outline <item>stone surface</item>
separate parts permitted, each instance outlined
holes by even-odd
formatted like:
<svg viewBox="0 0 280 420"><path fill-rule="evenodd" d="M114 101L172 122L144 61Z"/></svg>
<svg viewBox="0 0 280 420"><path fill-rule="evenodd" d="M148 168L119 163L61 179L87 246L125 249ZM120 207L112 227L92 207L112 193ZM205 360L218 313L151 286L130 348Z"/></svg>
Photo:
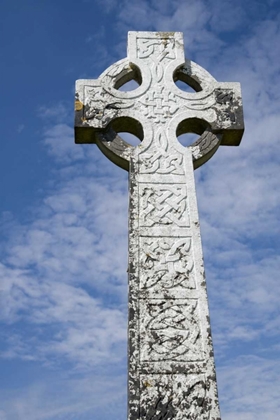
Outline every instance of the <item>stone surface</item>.
<svg viewBox="0 0 280 420"><path fill-rule="evenodd" d="M76 85L75 143L96 143L107 157L130 173L129 294L129 341L128 420L181 420L185 419L216 420L220 418L207 297L193 169L205 163L216 151L220 145L239 145L243 132L243 119L240 87L238 83L219 83L207 72L196 64L184 58L182 33L164 33L130 32L128 38L128 58L120 61L110 67L96 80L77 80ZM201 135L195 143L185 149L178 141L176 136L186 132L193 132ZM139 146L133 147L121 139L116 133L126 131L138 136L142 141ZM140 84L134 91L121 92L117 89L132 78ZM194 88L194 93L183 92L174 84L175 80L182 80Z"/></svg>

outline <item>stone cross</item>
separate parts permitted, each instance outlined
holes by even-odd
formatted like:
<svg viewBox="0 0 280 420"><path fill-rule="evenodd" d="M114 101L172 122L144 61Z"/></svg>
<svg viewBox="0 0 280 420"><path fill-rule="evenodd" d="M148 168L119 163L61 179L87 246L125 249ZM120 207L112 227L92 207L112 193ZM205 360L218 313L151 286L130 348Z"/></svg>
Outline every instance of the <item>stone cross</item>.
<svg viewBox="0 0 280 420"><path fill-rule="evenodd" d="M129 247L129 325L128 420L219 420L220 416L207 297L193 169L205 163L216 151L220 145L239 145L243 132L243 119L240 87L239 83L219 83L205 70L193 62L185 59L182 32L128 32L128 57L112 65L97 80L77 80L76 85L75 143L95 143L112 162L129 171L130 180ZM177 135L192 132L201 136L191 146L185 147L178 142ZM128 132L138 136L141 142L137 147L131 146L118 136L118 132ZM130 92L117 90L129 80L135 80L140 86ZM181 91L175 83L178 79L194 88L194 92Z"/></svg>

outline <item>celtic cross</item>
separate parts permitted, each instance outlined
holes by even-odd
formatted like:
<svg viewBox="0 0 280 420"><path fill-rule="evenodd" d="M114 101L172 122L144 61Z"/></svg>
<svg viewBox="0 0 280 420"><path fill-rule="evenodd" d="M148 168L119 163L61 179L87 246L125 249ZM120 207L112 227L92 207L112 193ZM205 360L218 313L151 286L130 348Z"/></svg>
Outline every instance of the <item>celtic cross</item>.
<svg viewBox="0 0 280 420"><path fill-rule="evenodd" d="M243 119L240 87L239 83L219 83L205 70L193 62L185 59L182 33L160 32L128 32L128 58L119 61L110 67L96 80L80 80L76 81L75 122L75 143L95 143L112 162L129 171L130 180L129 249L129 325L128 420L219 420L220 416L208 307L193 170L206 162L216 151L220 145L239 145L243 132ZM188 131L201 136L192 145L185 147L178 142L177 136ZM130 146L116 133L125 131L134 134L142 141L137 147ZM135 80L140 86L130 92L117 90L129 80ZM181 91L175 83L178 79L194 88L194 92Z"/></svg>

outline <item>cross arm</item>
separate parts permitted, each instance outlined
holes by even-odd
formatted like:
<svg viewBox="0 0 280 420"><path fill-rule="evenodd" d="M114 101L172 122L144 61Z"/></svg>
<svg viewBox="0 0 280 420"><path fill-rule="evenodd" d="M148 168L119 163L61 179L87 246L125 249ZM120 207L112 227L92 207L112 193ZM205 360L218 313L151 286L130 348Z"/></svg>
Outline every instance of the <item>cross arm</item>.
<svg viewBox="0 0 280 420"><path fill-rule="evenodd" d="M217 88L215 90L215 98L216 102L214 106L216 113L216 118L212 125L213 132L222 134L221 145L233 146L237 146L240 144L244 130L244 122L241 89L240 83L234 82L236 83L219 83Z"/></svg>

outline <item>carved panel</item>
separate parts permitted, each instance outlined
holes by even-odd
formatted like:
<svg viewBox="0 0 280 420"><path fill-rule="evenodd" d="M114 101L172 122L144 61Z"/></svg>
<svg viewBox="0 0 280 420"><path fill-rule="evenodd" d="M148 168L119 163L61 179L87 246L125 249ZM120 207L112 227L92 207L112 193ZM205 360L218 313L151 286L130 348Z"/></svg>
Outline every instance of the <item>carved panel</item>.
<svg viewBox="0 0 280 420"><path fill-rule="evenodd" d="M141 361L147 361L151 362L160 361L196 361L202 359L202 350L200 326L199 322L198 303L196 299L185 299L169 300L151 299L148 301L140 301L140 315L142 319L140 329L140 355Z"/></svg>
<svg viewBox="0 0 280 420"><path fill-rule="evenodd" d="M86 119L90 119L94 118L101 119L104 115L104 105L106 100L104 96L105 92L101 86L84 86L84 118Z"/></svg>
<svg viewBox="0 0 280 420"><path fill-rule="evenodd" d="M147 174L157 173L160 174L165 174L184 175L183 156L177 153L170 154L154 150L156 151L150 153L146 153L141 157L140 164L140 173Z"/></svg>
<svg viewBox="0 0 280 420"><path fill-rule="evenodd" d="M117 116L120 110L127 109L134 105L134 101L132 100L121 101L108 94L103 88L104 87L98 85L94 86L86 85L84 88L84 119L87 120L103 121L103 122L111 120Z"/></svg>
<svg viewBox="0 0 280 420"><path fill-rule="evenodd" d="M155 61L159 62L165 59L170 59L172 60L176 58L175 45L175 39L168 37L164 39L160 38L152 38L140 37L138 36L136 41L137 51L137 57L140 59L147 59L149 58Z"/></svg>
<svg viewBox="0 0 280 420"><path fill-rule="evenodd" d="M187 210L187 194L185 185L155 184L148 184L146 185L140 185L139 189L140 195L140 201L141 215L140 226L160 226L174 224L180 227L184 227L189 226L189 216Z"/></svg>
<svg viewBox="0 0 280 420"><path fill-rule="evenodd" d="M155 375L141 376L140 417L141 420L184 420L188 419L195 420L210 420L211 416L211 410L213 404L209 395L209 384L204 374L196 375L185 375L181 374L173 375Z"/></svg>
<svg viewBox="0 0 280 420"><path fill-rule="evenodd" d="M168 144L168 140L166 134L165 129L159 128L155 133L152 144L145 152L140 154L139 159L139 172L143 174L149 174L157 172L159 174L163 174L184 175L184 159L183 155L179 153L173 147Z"/></svg>
<svg viewBox="0 0 280 420"><path fill-rule="evenodd" d="M158 123L165 123L166 119L170 119L179 109L180 103L174 93L170 92L163 86L158 86L156 85L153 90L146 93L140 100L141 105L140 107L142 114L146 116L149 119L153 119L153 122Z"/></svg>
<svg viewBox="0 0 280 420"><path fill-rule="evenodd" d="M180 238L180 239L169 237L171 238L140 238L140 288L156 291L161 291L187 289L195 289L195 284L194 267L191 242L191 238Z"/></svg>

